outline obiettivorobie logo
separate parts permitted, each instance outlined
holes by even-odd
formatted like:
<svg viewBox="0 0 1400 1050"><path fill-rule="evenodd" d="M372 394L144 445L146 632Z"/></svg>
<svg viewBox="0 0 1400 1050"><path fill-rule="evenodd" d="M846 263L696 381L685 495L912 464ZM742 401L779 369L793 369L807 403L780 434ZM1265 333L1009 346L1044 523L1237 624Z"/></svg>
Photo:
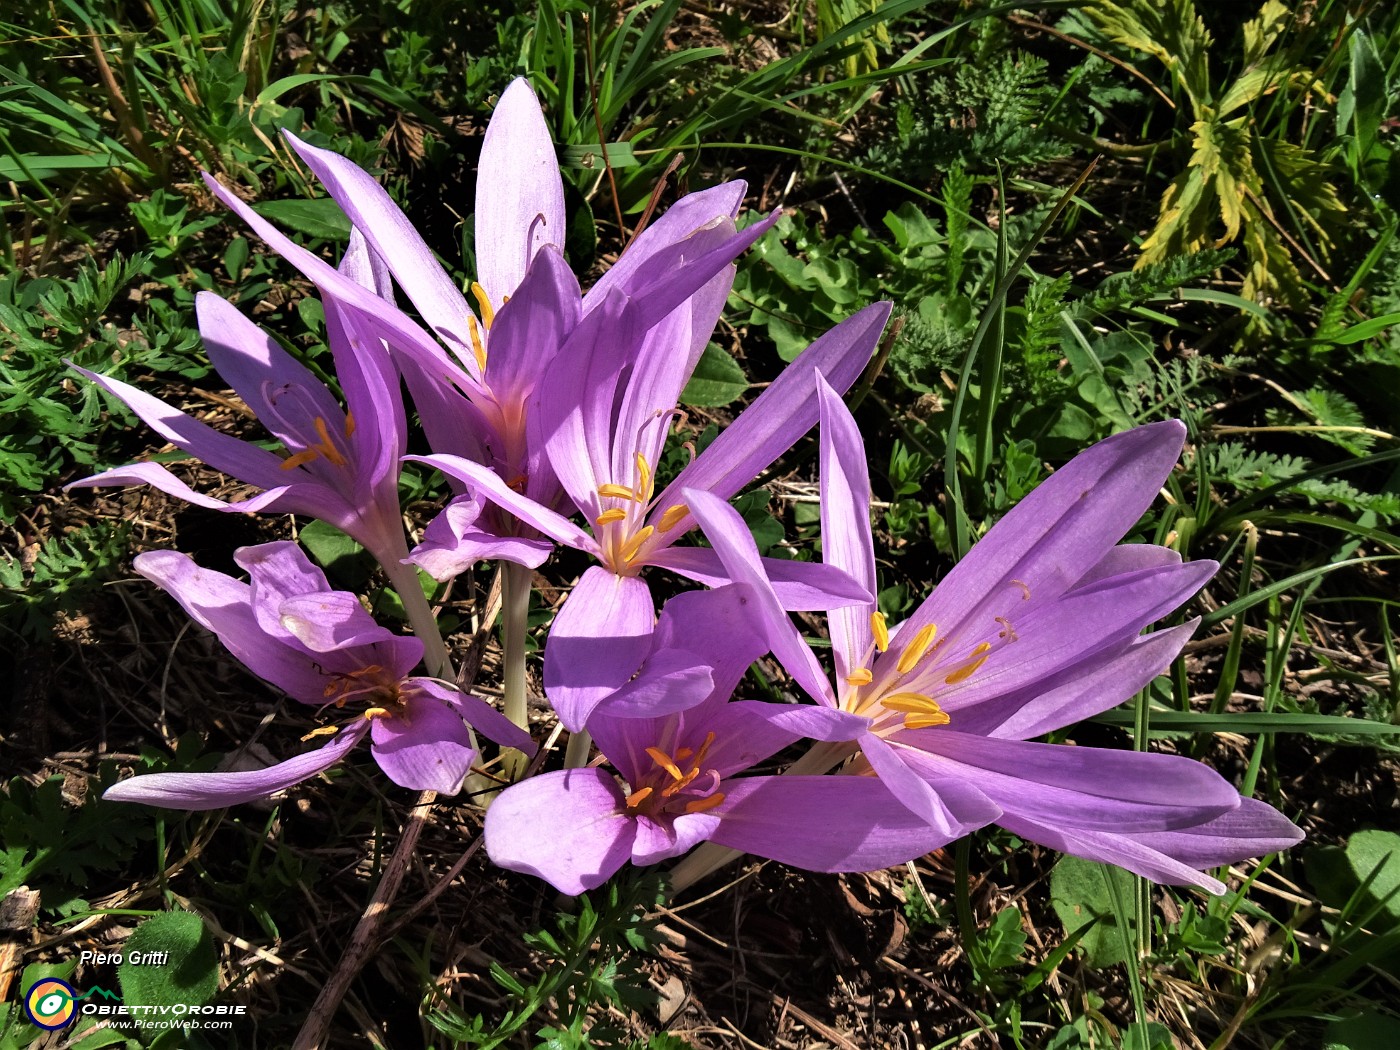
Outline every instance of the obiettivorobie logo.
<svg viewBox="0 0 1400 1050"><path fill-rule="evenodd" d="M168 1027L172 1024L202 1027L222 1027L228 1025L228 1021L217 1022L201 1021L195 1018L214 1016L228 1017L246 1015L247 1007L243 1005L203 1005L187 1004L136 1006L123 1005L120 994L96 985L79 995L67 981L55 978L44 978L32 985L24 997L23 1003L26 1016L36 1027L51 1031L63 1029L74 1023L80 1014L110 1019L117 1024L127 1024L139 1027ZM95 1000L106 1000L106 1004L100 1004Z"/></svg>
<svg viewBox="0 0 1400 1050"><path fill-rule="evenodd" d="M54 978L45 978L35 983L29 990L24 999L24 1008L29 1019L35 1026L47 1030L59 1030L73 1023L79 1012L76 1004L93 996L99 996L110 1001L121 1001L117 994L100 987L95 987L80 995L65 981Z"/></svg>

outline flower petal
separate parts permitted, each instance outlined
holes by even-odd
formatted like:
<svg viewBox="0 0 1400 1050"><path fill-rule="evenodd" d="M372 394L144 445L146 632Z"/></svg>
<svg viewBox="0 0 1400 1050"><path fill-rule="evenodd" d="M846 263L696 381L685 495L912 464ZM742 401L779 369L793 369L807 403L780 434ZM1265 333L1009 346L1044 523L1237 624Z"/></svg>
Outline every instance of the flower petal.
<svg viewBox="0 0 1400 1050"><path fill-rule="evenodd" d="M1151 568L1180 564L1182 560L1180 553L1169 548L1151 544L1128 543L1115 546L1081 578L1074 584L1075 588L1084 587L1112 577Z"/></svg>
<svg viewBox="0 0 1400 1050"><path fill-rule="evenodd" d="M1176 885L1195 885L1215 895L1223 894L1226 888L1220 881L1138 841L1135 836L1057 827L1034 821L1019 815L1008 815L998 822L1008 830L1024 839L1076 856L1117 866L1158 883Z"/></svg>
<svg viewBox="0 0 1400 1050"><path fill-rule="evenodd" d="M1147 509L1179 455L1186 434L1183 424L1173 420L1132 429L1105 439L1074 458L1033 490L975 545L908 620L903 629L916 632L932 622L942 625L989 623L998 613L1015 619L1040 603L1057 599L1088 574Z"/></svg>
<svg viewBox="0 0 1400 1050"><path fill-rule="evenodd" d="M331 591L330 586L322 570L313 564L298 544L288 541L274 542L240 547L234 553L235 563L250 575L250 602L263 630L275 637L287 637L281 622L281 602L294 596Z"/></svg>
<svg viewBox="0 0 1400 1050"><path fill-rule="evenodd" d="M1238 806L1239 793L1213 770L1199 762L1174 755L991 739L941 728L899 734L903 760L919 771L961 779L977 788L1009 814L1065 828L1130 833L1167 831L1199 825Z"/></svg>
<svg viewBox="0 0 1400 1050"><path fill-rule="evenodd" d="M1271 805L1253 798L1243 797L1238 807L1200 825L1166 832L1144 833L1133 836L1136 841L1192 868L1209 868L1233 863L1287 849L1303 840L1304 832Z"/></svg>
<svg viewBox="0 0 1400 1050"><path fill-rule="evenodd" d="M1100 651L1030 685L958 710L954 725L959 732L1010 739L1030 739L1092 717L1123 702L1166 670L1199 625L1198 618L1178 627L1135 638L1122 646Z"/></svg>
<svg viewBox="0 0 1400 1050"><path fill-rule="evenodd" d="M820 370L834 391L843 392L855 381L873 354L893 304L882 301L864 308L817 339L687 467L673 480L656 503L661 509L684 501L676 496L686 488L701 489L727 500L786 451L816 423L818 415L817 389L812 374ZM688 523L681 521L671 533Z"/></svg>
<svg viewBox="0 0 1400 1050"><path fill-rule="evenodd" d="M843 570L835 566L787 559L762 557L759 564L782 608L791 611L806 611L836 609L848 606L867 606L871 600L870 592ZM731 582L720 557L714 549L699 547L664 547L645 556L645 564L668 569L708 587L721 587Z"/></svg>
<svg viewBox="0 0 1400 1050"><path fill-rule="evenodd" d="M488 352L486 382L499 404L522 405L545 372L548 365L579 321L581 313L581 295L577 279L555 245L546 245L539 252L507 302L497 308L487 343Z"/></svg>
<svg viewBox="0 0 1400 1050"><path fill-rule="evenodd" d="M194 811L217 809L270 796L327 769L341 760L362 738L369 726L357 725L345 728L323 747L259 770L227 772L189 773L160 773L137 776L113 785L104 792L103 799Z"/></svg>
<svg viewBox="0 0 1400 1050"><path fill-rule="evenodd" d="M407 561L418 566L439 582L453 578L470 568L475 562L485 560L508 560L534 569L545 562L554 546L549 540L517 537L499 537L475 526L483 508L479 499L462 495L454 499L432 520L424 531L422 542L415 547Z"/></svg>
<svg viewBox="0 0 1400 1050"><path fill-rule="evenodd" d="M736 180L681 197L634 240L629 243L618 259L591 288L585 300L585 310L591 309L612 288L617 288L632 296L645 293L646 287L657 275L653 257L670 245L683 240L718 218L736 218L747 186L743 180Z"/></svg>
<svg viewBox="0 0 1400 1050"><path fill-rule="evenodd" d="M592 553L597 553L597 547L592 537L560 514L511 489L497 474L481 464L454 455L434 455L430 456L407 456L405 460L426 463L466 483L477 498L486 498L540 532L558 542Z"/></svg>
<svg viewBox="0 0 1400 1050"><path fill-rule="evenodd" d="M867 733L860 740L862 751L869 765L895 798L915 815L941 834L954 839L999 819L1003 810L974 784L956 775L945 775L937 768L914 767L910 760L911 755L918 755L907 748L892 746L880 737Z"/></svg>
<svg viewBox="0 0 1400 1050"><path fill-rule="evenodd" d="M715 228L723 231L724 236L711 238L704 229L692 236L701 246L698 252L693 252L685 241L663 248L646 266L656 274L636 300L642 330L649 329L706 285L773 226L782 215L776 208L771 214L740 231L731 234L732 223L722 219Z"/></svg>
<svg viewBox="0 0 1400 1050"><path fill-rule="evenodd" d="M656 717L687 709L703 702L713 692L714 682L710 666L701 661L695 654L684 650L662 650L647 657L635 677L604 697L600 697L591 708L586 704L577 707L573 713L588 723L596 706L601 703L603 713L614 718Z"/></svg>
<svg viewBox="0 0 1400 1050"><path fill-rule="evenodd" d="M641 815L635 822L636 834L632 848L632 864L646 866L686 853L697 844L710 838L722 819L710 811L691 814L682 814L656 821Z"/></svg>
<svg viewBox="0 0 1400 1050"><path fill-rule="evenodd" d="M137 485L148 485L193 505L224 512L246 513L264 510L296 513L289 504L299 504L298 491L306 486L278 486L249 499L231 503L197 492L162 465L148 462L140 462L112 469L64 485L64 491L77 487L103 487Z"/></svg>
<svg viewBox="0 0 1400 1050"><path fill-rule="evenodd" d="M356 595L341 591L328 591L282 600L280 607L280 624L307 648L323 657L322 664L326 670L356 670L373 665L381 666L396 678L405 675L422 659L423 645L417 637L397 635L377 623L361 605Z"/></svg>
<svg viewBox="0 0 1400 1050"><path fill-rule="evenodd" d="M284 136L310 168L386 265L431 330L461 354L470 353L468 327L474 318L460 290L436 258L420 234L379 183L356 163L334 152L311 146L284 129Z"/></svg>
<svg viewBox="0 0 1400 1050"><path fill-rule="evenodd" d="M251 586L218 572L201 568L185 554L166 550L141 553L133 561L133 568L173 596L196 622L214 632L228 651L254 673L298 700L309 703L324 703L324 690L330 679L320 671L312 657L300 647L264 630L254 615Z"/></svg>
<svg viewBox="0 0 1400 1050"><path fill-rule="evenodd" d="M566 226L562 184L555 148L538 101L527 80L516 77L502 94L488 125L479 162L475 204L475 231L478 280L496 309L501 307L504 297L514 293L536 253L547 243L563 248Z"/></svg>
<svg viewBox="0 0 1400 1050"><path fill-rule="evenodd" d="M762 626L770 648L786 670L811 697L828 706L835 706L835 698L818 661L780 605L762 568L754 539L737 511L710 492L687 489L682 491L683 498L716 551L729 578L736 583L748 584L753 590L755 612Z"/></svg>
<svg viewBox="0 0 1400 1050"><path fill-rule="evenodd" d="M724 781L725 803L711 811L722 819L710 838L715 843L807 870L829 872L874 870L910 861L946 844L951 838L921 820L896 800L885 785L875 778L843 776L782 776L745 778Z"/></svg>
<svg viewBox="0 0 1400 1050"><path fill-rule="evenodd" d="M635 312L623 294L614 292L578 324L554 358L536 391L527 423L530 445L544 448L553 471L573 502L591 521L600 513L601 501L596 488L613 481L612 452L615 440L618 384L644 333L636 325Z"/></svg>
<svg viewBox="0 0 1400 1050"><path fill-rule="evenodd" d="M1034 684L1094 653L1126 644L1146 625L1172 611L1189 598L1217 570L1214 562L1198 561L1176 565L1167 565L1109 578L1065 594L1057 600L1041 603L1024 617L986 623L980 636L972 623L954 627L947 633L950 654L984 638L994 644L982 668L958 681L947 681L950 663L930 664L908 678L911 687L927 694L937 690L939 703L949 714ZM875 674L880 679L894 655L892 651L876 663ZM901 626L901 638L910 631L914 617ZM1004 641L997 641L1002 630L1010 636Z"/></svg>
<svg viewBox="0 0 1400 1050"><path fill-rule="evenodd" d="M405 680L405 687L428 692L455 710L469 725L500 745L514 748L530 756L536 753L537 745L526 730L516 725L484 700L461 692L445 683L434 679L416 677Z"/></svg>
<svg viewBox="0 0 1400 1050"><path fill-rule="evenodd" d="M821 536L823 563L844 570L871 598L858 606L830 607L827 612L838 682L860 666L871 642L870 615L878 610L874 598L878 588L870 519L871 490L863 440L852 414L820 373L816 374L820 419Z"/></svg>
<svg viewBox="0 0 1400 1050"><path fill-rule="evenodd" d="M614 778L599 768L579 768L541 774L518 783L499 794L487 811L484 832L487 853L497 866L543 878L564 894L575 895L602 885L630 859L637 824L625 814L625 795Z"/></svg>
<svg viewBox="0 0 1400 1050"><path fill-rule="evenodd" d="M217 470L239 480L270 490L284 486L289 479L280 468L282 461L278 456L214 429L133 386L70 364L74 369L120 400L163 438ZM66 487L90 484L94 479L85 479Z"/></svg>
<svg viewBox="0 0 1400 1050"><path fill-rule="evenodd" d="M410 692L405 695L405 710L392 716L371 718L371 749L377 763L390 780L402 787L418 791L434 791L444 795L456 794L477 755L470 733L457 710L436 696Z"/></svg>
<svg viewBox="0 0 1400 1050"><path fill-rule="evenodd" d="M314 421L319 419L329 431L338 435L346 430L345 413L323 384L306 367L292 358L276 341L224 299L211 292L199 292L194 300L201 338L213 365L266 428L294 453L314 445L318 436Z"/></svg>
<svg viewBox="0 0 1400 1050"><path fill-rule="evenodd" d="M732 585L709 590L686 591L668 600L660 611L652 643L654 651L681 648L712 669L714 693L710 700L725 703L751 664L769 650L754 610L752 589L741 585ZM699 623L706 629L697 632Z"/></svg>
<svg viewBox="0 0 1400 1050"><path fill-rule="evenodd" d="M357 312L385 339L396 353L408 355L435 381L444 378L465 391L478 391L479 387L476 377L458 364L425 332L398 309L284 235L210 175L205 174L204 180L211 193L247 223L264 241L325 293L332 295L338 303ZM467 355L471 370L475 370L475 362Z"/></svg>
<svg viewBox="0 0 1400 1050"><path fill-rule="evenodd" d="M546 693L565 727L571 732L578 732L597 703L628 682L649 651L656 615L649 587L638 577L620 577L599 566L588 567L555 617L545 655L543 674Z"/></svg>

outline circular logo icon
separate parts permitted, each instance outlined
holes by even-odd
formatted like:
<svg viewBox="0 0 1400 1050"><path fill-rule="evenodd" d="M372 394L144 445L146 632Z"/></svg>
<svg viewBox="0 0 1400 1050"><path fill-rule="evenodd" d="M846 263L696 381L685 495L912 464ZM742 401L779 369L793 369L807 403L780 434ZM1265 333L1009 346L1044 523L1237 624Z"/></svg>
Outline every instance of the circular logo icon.
<svg viewBox="0 0 1400 1050"><path fill-rule="evenodd" d="M76 994L73 988L63 980L48 978L36 982L29 990L24 1000L25 1011L29 1019L35 1026L47 1030L56 1030L64 1028L73 1022L76 1015L75 1002Z"/></svg>

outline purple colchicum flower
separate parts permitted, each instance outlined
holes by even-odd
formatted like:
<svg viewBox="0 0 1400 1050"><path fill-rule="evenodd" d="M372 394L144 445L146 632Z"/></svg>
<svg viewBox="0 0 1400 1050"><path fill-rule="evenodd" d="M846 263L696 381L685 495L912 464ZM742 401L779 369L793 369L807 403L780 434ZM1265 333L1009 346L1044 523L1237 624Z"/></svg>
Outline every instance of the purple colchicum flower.
<svg viewBox="0 0 1400 1050"><path fill-rule="evenodd" d="M535 749L529 736L484 702L435 679L408 675L423 655L423 644L416 638L396 635L375 623L354 594L330 590L325 577L293 542L277 542L238 549L234 560L251 575L249 584L198 566L189 557L174 551L147 552L134 559L135 569L174 596L194 620L215 633L227 649L249 669L296 700L341 717L308 736L332 735L330 741L318 749L257 771L148 774L122 781L105 792L104 798L189 810L215 809L271 795L334 765L368 734L375 761L392 781L405 788L451 794L458 790L476 756L467 722L498 742L529 752Z"/></svg>
<svg viewBox="0 0 1400 1050"><path fill-rule="evenodd" d="M395 370L381 342L354 316L329 299L325 301L328 341L348 407L342 408L318 379L232 306L214 293L200 292L195 299L200 332L213 365L271 433L284 443L289 453L285 458L220 432L131 385L73 367L121 401L166 440L227 475L263 490L256 496L230 503L194 491L166 468L156 463L138 463L109 470L65 487L148 484L196 505L223 511L301 514L331 523L367 548L382 562L398 561L406 550L398 500L399 462L406 443L406 421ZM385 286L362 239L354 236L339 271L343 280L367 291Z"/></svg>
<svg viewBox="0 0 1400 1050"><path fill-rule="evenodd" d="M435 455L423 459L472 486L478 498L495 502L549 538L592 555L602 563L586 570L553 621L544 667L545 686L564 726L579 732L589 710L637 665L652 629L656 606L641 572L647 566L662 567L711 586L727 583L726 568L712 549L675 545L696 523L683 496L691 488L727 500L777 458L817 421L817 396L810 377L819 368L843 391L858 377L874 349L890 311L889 302L870 305L819 338L658 495L654 477L680 392L699 358L692 332L713 324L712 316L698 327L685 318L662 323L676 325L678 344L691 353L672 352L664 340L651 341L633 358L619 333L636 332L627 303L612 295L576 328L569 349L556 357L553 369L571 377L558 388L568 392L541 404L538 413L551 463L570 498L589 523L589 531L506 485L487 468L457 456ZM833 603L869 601L870 596L843 573L818 564L763 559L765 580L771 578L786 609L829 608Z"/></svg>
<svg viewBox="0 0 1400 1050"><path fill-rule="evenodd" d="M942 843L940 834L898 803L883 784L873 778L735 776L802 737L800 710L787 705L728 700L748 664L767 650L749 587L727 585L711 591L689 592L668 601L646 643L648 650L636 677L598 704L586 722L598 746L624 780L596 766L536 775L505 790L488 809L484 835L488 853L496 865L542 877L562 892L575 895L602 884L628 861L641 866L676 857L707 840L809 869L825 871L871 870L917 857Z"/></svg>
<svg viewBox="0 0 1400 1050"><path fill-rule="evenodd" d="M561 493L532 420L555 375L548 366L583 319L610 295L637 300L633 316L642 345L673 338L697 296L717 314L729 285L723 270L776 220L777 214L740 232L733 225L745 187L739 181L687 196L630 245L616 264L585 297L562 256L564 222L562 184L543 116L527 81L517 79L502 95L483 142L476 205L477 282L472 285L475 312L410 222L369 174L342 156L286 136L416 308L431 334L393 306L391 290L368 294L282 234L207 175L209 189L320 289L382 337L394 354L433 448L487 466L506 484L546 506L557 506ZM515 521L483 506L473 532L460 535L451 525L437 530L429 544L433 572L449 576L477 559L499 557L537 566L548 553L549 543L511 534Z"/></svg>
<svg viewBox="0 0 1400 1050"><path fill-rule="evenodd" d="M1186 431L1171 420L1115 435L1083 452L1028 495L980 541L902 626L889 627L873 602L827 611L837 678L834 688L764 581L752 538L733 509L704 493L686 493L686 499L735 581L749 584L777 657L828 718L826 728L810 735L849 746L832 750L832 765L860 750L848 771L876 774L902 804L949 840L995 822L1030 841L1122 867L1158 882L1193 884L1221 894L1223 884L1197 870L1289 847L1303 833L1271 806L1245 798L1212 769L1184 757L1027 742L1116 706L1166 668L1192 633L1196 622L1142 636L1141 629L1181 605L1216 571L1214 562L1182 563L1177 552L1151 544L1114 545L1141 517L1179 455ZM867 468L859 431L837 393L818 375L821 404L822 533L824 558L876 593Z"/></svg>

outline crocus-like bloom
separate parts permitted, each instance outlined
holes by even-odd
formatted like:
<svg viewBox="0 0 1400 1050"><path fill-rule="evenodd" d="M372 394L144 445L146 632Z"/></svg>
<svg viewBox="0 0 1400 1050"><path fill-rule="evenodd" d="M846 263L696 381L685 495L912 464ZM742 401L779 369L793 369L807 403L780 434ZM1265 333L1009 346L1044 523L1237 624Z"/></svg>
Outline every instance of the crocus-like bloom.
<svg viewBox="0 0 1400 1050"><path fill-rule="evenodd" d="M888 626L873 603L828 610L836 677L834 688L764 582L752 539L732 509L700 492L686 498L735 580L750 584L776 656L829 717L821 738L850 745L833 751L833 763L860 750L849 771L875 773L902 803L950 840L992 821L1029 840L1122 867L1157 881L1198 885L1220 894L1224 886L1198 869L1286 848L1300 840L1302 832L1269 805L1246 799L1208 766L1178 756L1032 743L1027 740L1113 708L1164 670L1191 634L1195 622L1144 636L1139 631L1189 598L1216 570L1215 562L1182 563L1175 551L1149 544L1114 545L1141 517L1178 457L1186 431L1171 420L1122 433L1091 447L1041 484L987 533L902 626ZM860 432L837 394L818 377L822 411L823 556L876 593L875 567L869 521L869 483Z"/></svg>
<svg viewBox="0 0 1400 1050"><path fill-rule="evenodd" d="M284 443L288 455L280 456L220 432L131 385L81 369L76 369L119 399L166 440L225 474L263 490L256 496L230 503L196 492L159 463L135 463L74 482L68 487L149 484L193 504L218 510L300 514L328 522L361 543L382 562L399 560L406 552L397 491L399 464L406 441L406 422L395 369L383 345L358 318L328 299L325 303L328 341L348 407L342 408L318 379L230 304L213 293L199 292L195 302L200 332L212 363L268 430ZM377 269L362 239L355 237L340 267L341 278L373 296L376 287L387 291L387 275Z"/></svg>
<svg viewBox="0 0 1400 1050"><path fill-rule="evenodd" d="M395 355L433 449L486 465L507 485L552 508L561 494L532 420L538 402L548 396L552 373L547 367L578 324L610 293L633 298L639 303L632 316L643 344L674 337L676 327L686 325L694 297L717 314L729 286L725 268L776 220L776 214L739 232L733 222L744 192L743 182L730 183L684 198L630 245L616 264L585 297L561 255L564 227L562 184L543 115L527 82L519 78L504 92L488 128L481 157L476 204L477 281L472 285L475 312L409 221L373 177L346 158L287 136L429 326L430 334L393 306L390 291L366 292L278 231L207 175L209 189L310 280L384 339ZM436 530L427 545L433 556L419 562L444 577L480 558L499 557L536 565L547 555L549 544L510 533L516 522L484 506L473 515L475 530L464 534L450 522ZM559 398L575 397L577 391L557 386ZM646 334L664 320L666 331Z"/></svg>
<svg viewBox="0 0 1400 1050"><path fill-rule="evenodd" d="M147 552L134 559L135 569L173 595L195 621L214 632L227 649L249 669L298 701L328 711L331 721L308 736L331 736L325 746L261 770L248 771L149 774L128 779L107 790L104 798L191 810L214 809L266 797L331 767L368 734L374 759L392 781L408 789L456 793L476 756L468 723L500 743L532 753L531 738L487 704L436 679L409 675L423 654L419 639L396 635L374 622L354 594L331 590L324 576L293 542L277 542L239 549L234 558L251 576L248 584L196 565L189 557L174 551Z"/></svg>
<svg viewBox="0 0 1400 1050"><path fill-rule="evenodd" d="M754 619L750 588L727 585L716 590L683 594L667 603L647 641L648 652L637 677L601 702L588 719L588 730L622 778L595 766L541 774L509 787L488 809L484 841L495 864L544 878L562 892L576 894L598 886L629 861L642 866L678 856L705 840L809 869L825 871L870 870L909 860L941 844L940 835L897 802L883 784L872 778L801 776L736 776L802 736L791 717L803 714L792 706L728 699L748 664L765 650L761 623ZM708 663L708 674L689 668L686 685L658 688L678 653L683 664L699 656Z"/></svg>
<svg viewBox="0 0 1400 1050"><path fill-rule="evenodd" d="M790 447L817 419L817 396L810 377L819 368L843 391L857 378L874 349L890 311L889 302L869 306L820 337L658 495L654 480L679 395L699 356L684 335L692 329L689 320L677 321L680 346L691 345L692 354L669 353L664 341L653 342L634 362L616 333L630 331L628 305L612 295L576 328L571 348L557 356L553 370L568 373L570 396L540 406L550 460L569 497L590 523L588 531L505 485L487 469L460 457L436 455L424 459L473 486L478 497L494 501L548 537L591 554L602 563L585 571L553 622L544 668L545 686L564 726L579 731L589 710L638 664L652 629L656 609L648 586L639 574L647 565L665 568L712 586L729 580L714 550L675 545L696 523L682 495L688 488L702 491L727 500ZM826 608L834 601L867 601L870 597L844 574L820 565L765 559L765 579L774 578L785 608Z"/></svg>

